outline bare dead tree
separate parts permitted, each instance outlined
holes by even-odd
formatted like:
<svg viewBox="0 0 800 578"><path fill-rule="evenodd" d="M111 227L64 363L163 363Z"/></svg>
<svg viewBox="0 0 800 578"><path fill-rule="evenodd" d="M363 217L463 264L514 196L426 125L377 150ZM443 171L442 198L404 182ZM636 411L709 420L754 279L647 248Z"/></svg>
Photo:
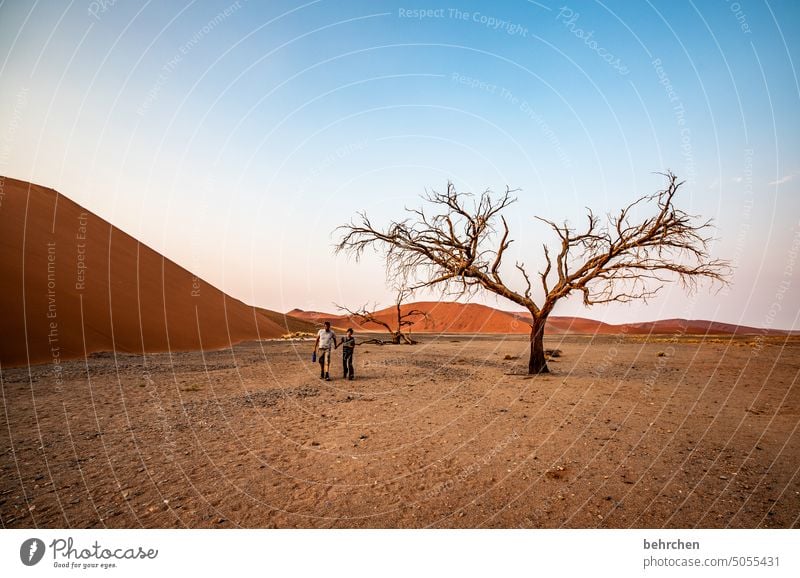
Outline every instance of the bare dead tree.
<svg viewBox="0 0 800 578"><path fill-rule="evenodd" d="M422 318L427 318L427 313L417 309L407 309L403 312L402 305L412 293L407 287L396 288L395 309L395 317L394 328L387 322L376 316L377 305L370 307L366 304L358 310L352 310L342 306L336 305L338 309L357 319L362 323L372 323L384 327L392 336L392 343L397 344L403 343L411 345L416 343L403 329L411 326Z"/></svg>
<svg viewBox="0 0 800 578"><path fill-rule="evenodd" d="M710 257L709 248L712 222L687 213L674 205L675 196L682 184L668 171L666 189L643 196L602 221L589 209L585 226L580 232L565 222L561 224L536 216L554 231L560 242L554 253L543 244L545 265L538 278L544 297L538 303L533 297L534 283L523 262L514 263L523 289L513 291L501 275L501 266L505 253L512 242L506 220L501 213L516 200L511 189L497 197L487 190L477 199L468 194L458 193L450 182L445 193L431 192L422 197L434 210L406 209L409 218L391 223L384 229L374 227L365 213L359 213L356 220L337 229L342 233L335 252L345 252L359 258L369 247L383 252L389 277L419 280L409 290L438 286L457 296L471 295L475 290L484 289L501 296L528 310L531 315L529 374L548 373L543 344L546 320L559 300L575 292L582 294L584 305L650 299L667 283L677 279L688 292L695 291L701 279L726 284L730 273L730 262ZM633 223L630 216L638 209L648 210L650 216Z"/></svg>

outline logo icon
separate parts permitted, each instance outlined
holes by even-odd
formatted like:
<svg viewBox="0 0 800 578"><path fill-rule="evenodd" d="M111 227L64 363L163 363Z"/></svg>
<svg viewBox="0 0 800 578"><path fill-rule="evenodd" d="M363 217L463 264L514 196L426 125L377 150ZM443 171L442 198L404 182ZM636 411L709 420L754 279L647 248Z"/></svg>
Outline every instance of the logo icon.
<svg viewBox="0 0 800 578"><path fill-rule="evenodd" d="M23 542L20 548L20 558L23 564L27 566L33 566L40 562L45 553L45 545L43 541L37 538L30 538Z"/></svg>

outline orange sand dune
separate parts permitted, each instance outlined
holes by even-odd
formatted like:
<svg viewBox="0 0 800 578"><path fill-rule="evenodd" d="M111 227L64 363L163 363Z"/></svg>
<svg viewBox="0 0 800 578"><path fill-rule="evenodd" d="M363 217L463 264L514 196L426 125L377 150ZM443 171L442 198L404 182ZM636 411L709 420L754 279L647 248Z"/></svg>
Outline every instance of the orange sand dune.
<svg viewBox="0 0 800 578"><path fill-rule="evenodd" d="M509 312L478 304L450 302L417 302L402 305L401 309L403 313L414 309L424 312L428 317L421 316L410 318L414 323L405 330L418 333L453 333L526 334L530 332L530 316L524 313ZM588 319L572 317L551 317L548 321L547 331L552 334L573 333L611 333L616 330L614 326ZM351 326L355 329L370 331L385 331L384 327L374 323L359 323L356 319L343 315L336 315L327 313L294 309L285 315L316 323L328 321L335 327L340 328ZM376 311L375 316L392 327L396 327L396 311L394 306Z"/></svg>
<svg viewBox="0 0 800 578"><path fill-rule="evenodd" d="M639 323L631 323L623 325L629 333L640 334L657 334L718 335L745 335L752 334L775 335L785 335L794 333L790 331L762 329L751 327L712 321L702 320L669 319Z"/></svg>
<svg viewBox="0 0 800 578"><path fill-rule="evenodd" d="M611 334L627 333L633 335L663 334L690 335L746 335L750 334L773 335L788 335L794 332L779 330L770 330L719 322L704 320L671 319L648 322L631 323L615 325L598 322L593 320L571 317L551 317L548 321L548 332L553 324L556 333L588 333ZM531 316L526 313L519 313L522 319L529 321Z"/></svg>
<svg viewBox="0 0 800 578"><path fill-rule="evenodd" d="M111 350L137 353L172 350L217 349L247 339L279 337L288 331L314 330L313 325L291 320L289 325L280 322L282 314L257 309L232 298L112 225L51 189L8 178L0 178L0 317L3 326L0 341L0 363L5 366L81 357L86 353Z"/></svg>
<svg viewBox="0 0 800 578"><path fill-rule="evenodd" d="M321 324L327 321L336 326L350 322L347 316L314 311L305 311L301 309L294 309L286 313L286 318L293 318L302 320L316 324Z"/></svg>
<svg viewBox="0 0 800 578"><path fill-rule="evenodd" d="M479 304L466 304L451 302L417 302L402 305L401 309L404 314L411 310L418 310L426 313L427 317L419 316L408 319L415 322L404 330L414 332L441 333L524 333L530 330L524 321L517 320L514 315ZM352 326L355 330L385 332L386 328L379 324L362 322L355 317L295 309L285 315L316 323L330 322L333 327L341 329ZM374 312L374 316L394 328L397 324L397 315L394 306Z"/></svg>
<svg viewBox="0 0 800 578"><path fill-rule="evenodd" d="M416 302L402 305L402 312L414 309L426 312L428 318L416 317L413 324L405 329L413 333L475 333L498 334L524 334L530 332L530 314L526 312L508 312L477 304L449 302ZM584 318L567 316L550 316L545 330L549 334L621 334L640 335L659 334L690 335L785 335L794 333L789 331L761 329L705 320L674 319L615 325ZM380 325L373 323L362 324L347 316L318 312L311 312L295 309L285 314L290 317L318 323L330 321L333 327L342 328L348 326L365 331L386 331ZM396 327L396 314L394 306L376 312L375 316L392 327Z"/></svg>

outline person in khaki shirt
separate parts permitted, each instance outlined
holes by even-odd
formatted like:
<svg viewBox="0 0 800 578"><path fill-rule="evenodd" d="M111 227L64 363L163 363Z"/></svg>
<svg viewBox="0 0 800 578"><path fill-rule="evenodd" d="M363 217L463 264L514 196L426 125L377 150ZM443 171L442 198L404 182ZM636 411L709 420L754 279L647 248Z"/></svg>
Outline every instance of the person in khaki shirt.
<svg viewBox="0 0 800 578"><path fill-rule="evenodd" d="M329 373L330 369L331 354L336 345L336 334L331 329L330 322L324 322L324 329L320 329L317 335L315 343L315 351L317 351L317 358L320 365L320 379L324 379L330 381Z"/></svg>

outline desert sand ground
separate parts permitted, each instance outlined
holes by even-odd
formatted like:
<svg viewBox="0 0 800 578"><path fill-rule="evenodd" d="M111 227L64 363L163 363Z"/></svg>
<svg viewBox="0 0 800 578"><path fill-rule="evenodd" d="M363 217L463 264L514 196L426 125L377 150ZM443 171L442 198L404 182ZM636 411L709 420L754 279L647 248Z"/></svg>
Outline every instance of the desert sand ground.
<svg viewBox="0 0 800 578"><path fill-rule="evenodd" d="M524 337L423 336L417 346L359 346L356 355L356 381L343 381L337 351L332 382L319 381L309 342L248 342L229 350L140 356L105 353L66 363L58 374L50 364L2 370L0 513L3 527L656 527L800 527L800 389L800 339L711 338L557 337L546 340L546 347L562 349L563 355L551 363L552 375L524 376L527 344Z"/></svg>

